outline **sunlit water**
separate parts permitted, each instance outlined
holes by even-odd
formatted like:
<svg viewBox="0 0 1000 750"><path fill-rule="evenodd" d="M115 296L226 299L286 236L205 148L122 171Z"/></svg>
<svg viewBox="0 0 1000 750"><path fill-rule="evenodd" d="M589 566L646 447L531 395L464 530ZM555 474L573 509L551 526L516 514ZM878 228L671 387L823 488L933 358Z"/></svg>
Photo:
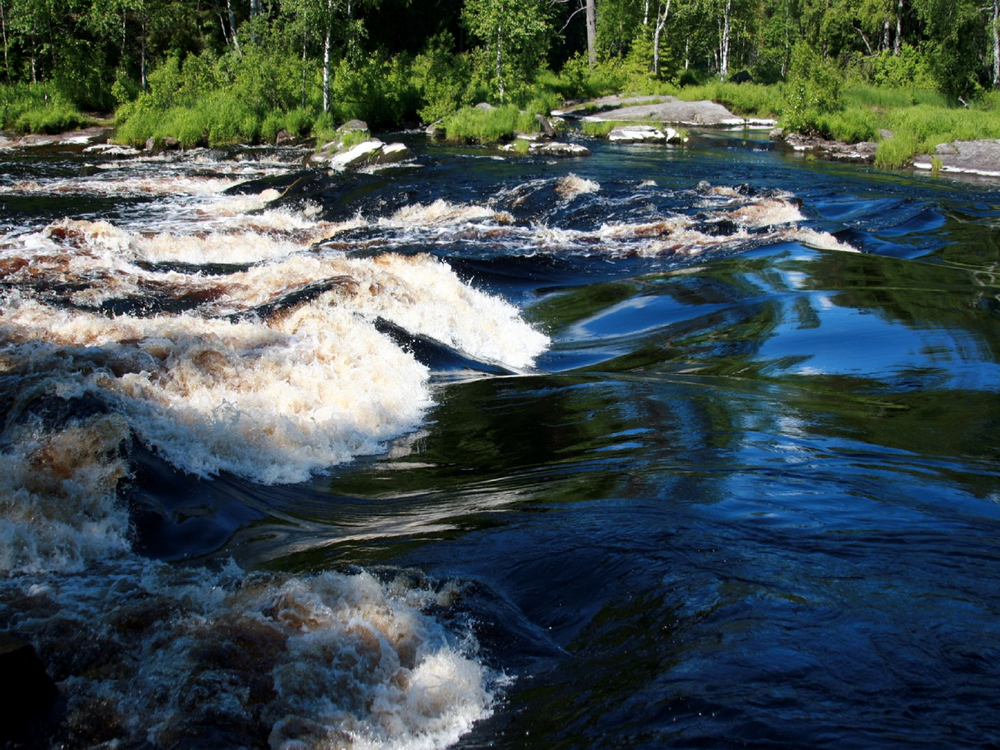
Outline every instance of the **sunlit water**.
<svg viewBox="0 0 1000 750"><path fill-rule="evenodd" d="M297 151L196 152L175 158L103 157L98 153L8 153L0 189L0 389L3 407L0 467L0 626L34 645L61 692L56 705L13 743L25 746L210 747L981 747L1000 743L1000 444L998 186L812 161L774 151L763 138L716 133L685 148L590 143L591 157L554 161L422 143L406 165L343 176L299 169Z"/></svg>

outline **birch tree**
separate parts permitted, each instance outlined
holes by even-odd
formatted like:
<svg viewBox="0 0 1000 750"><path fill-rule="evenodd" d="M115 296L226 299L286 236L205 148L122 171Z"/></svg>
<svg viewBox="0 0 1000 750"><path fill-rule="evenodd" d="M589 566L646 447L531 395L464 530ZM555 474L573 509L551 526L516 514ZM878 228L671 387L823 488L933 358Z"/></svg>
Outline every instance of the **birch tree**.
<svg viewBox="0 0 1000 750"><path fill-rule="evenodd" d="M547 50L551 31L548 15L548 5L542 0L467 0L463 12L463 19L474 36L482 42L485 54L482 58L481 67L487 68L483 72L492 85L499 101L504 102L509 92L526 84L537 70Z"/></svg>

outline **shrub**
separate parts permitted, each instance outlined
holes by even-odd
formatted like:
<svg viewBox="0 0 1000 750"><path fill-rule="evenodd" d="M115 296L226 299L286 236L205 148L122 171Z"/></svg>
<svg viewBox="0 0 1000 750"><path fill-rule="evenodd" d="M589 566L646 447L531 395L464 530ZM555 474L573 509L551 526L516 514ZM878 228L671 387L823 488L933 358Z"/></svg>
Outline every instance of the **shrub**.
<svg viewBox="0 0 1000 750"><path fill-rule="evenodd" d="M511 139L517 132L530 133L539 131L539 125L534 115L520 110L513 104L487 110L471 107L461 109L444 120L443 127L447 138L454 140L462 140L483 143L489 143Z"/></svg>

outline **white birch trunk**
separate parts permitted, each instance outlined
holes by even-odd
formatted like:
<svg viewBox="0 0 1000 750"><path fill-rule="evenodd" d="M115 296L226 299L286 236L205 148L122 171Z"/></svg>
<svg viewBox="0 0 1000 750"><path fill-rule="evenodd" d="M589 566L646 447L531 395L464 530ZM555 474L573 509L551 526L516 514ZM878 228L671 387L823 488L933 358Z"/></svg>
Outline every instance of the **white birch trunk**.
<svg viewBox="0 0 1000 750"><path fill-rule="evenodd" d="M332 22L328 15L324 41L323 58L322 90L323 92L323 112L329 112L330 108L330 59L332 26ZM328 9L332 4L332 0L328 4Z"/></svg>
<svg viewBox="0 0 1000 750"><path fill-rule="evenodd" d="M6 29L6 24L5 9L2 0L0 0L0 25L2 25L4 52L4 61L7 81L10 82L10 70L8 58L8 39Z"/></svg>
<svg viewBox="0 0 1000 750"><path fill-rule="evenodd" d="M496 67L496 73L498 81L498 90L500 102L503 102L505 94L505 88L503 76L502 57L502 27L498 25L497 32Z"/></svg>
<svg viewBox="0 0 1000 750"><path fill-rule="evenodd" d="M902 34L903 0L898 0L896 23L896 33L893 50L896 57L901 53Z"/></svg>
<svg viewBox="0 0 1000 750"><path fill-rule="evenodd" d="M661 36L669 15L671 0L667 0L661 13L658 6L656 25L654 30L653 49L653 68L654 76L660 76L660 57L659 53Z"/></svg>
<svg viewBox="0 0 1000 750"><path fill-rule="evenodd" d="M588 62L591 67L595 66L597 61L596 42L596 0L586 0L586 26L588 53Z"/></svg>
<svg viewBox="0 0 1000 750"><path fill-rule="evenodd" d="M993 0L992 34L993 48L993 88L1000 88L1000 0Z"/></svg>
<svg viewBox="0 0 1000 750"><path fill-rule="evenodd" d="M730 47L731 23L731 4L732 0L727 0L724 13L720 47L720 80L725 81L728 74Z"/></svg>
<svg viewBox="0 0 1000 750"><path fill-rule="evenodd" d="M234 47L239 51L239 44L236 25L235 16L232 6L231 0L227 0L227 7L230 30L230 36L233 42Z"/></svg>

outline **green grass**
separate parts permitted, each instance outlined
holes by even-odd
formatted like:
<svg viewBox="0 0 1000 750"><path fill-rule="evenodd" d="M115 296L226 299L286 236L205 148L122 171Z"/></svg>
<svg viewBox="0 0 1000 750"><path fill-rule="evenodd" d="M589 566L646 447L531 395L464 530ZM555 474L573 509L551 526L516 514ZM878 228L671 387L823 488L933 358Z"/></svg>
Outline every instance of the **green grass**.
<svg viewBox="0 0 1000 750"><path fill-rule="evenodd" d="M775 117L779 116L785 106L784 86L780 84L772 85L765 85L750 83L739 84L716 82L695 86L687 86L678 90L676 96L685 101L711 100L724 105L735 114L742 116Z"/></svg>
<svg viewBox="0 0 1000 750"><path fill-rule="evenodd" d="M580 125L581 131L586 135L601 138L605 137L616 127L621 124L611 121L605 121L582 121Z"/></svg>
<svg viewBox="0 0 1000 750"><path fill-rule="evenodd" d="M1000 94L986 94L971 107L957 106L940 93L921 89L880 87L856 84L844 87L839 96L839 108L825 113L809 112L802 120L799 130L816 133L830 139L850 143L865 141L877 142L876 163L879 167L890 168L905 166L913 156L924 153L933 154L937 145L959 140L1000 139ZM883 138L884 131L893 135Z"/></svg>
<svg viewBox="0 0 1000 750"><path fill-rule="evenodd" d="M16 84L8 86L0 86L0 127L20 133L32 133L55 134L94 124L95 120L83 114L50 85L40 84Z"/></svg>
<svg viewBox="0 0 1000 750"><path fill-rule="evenodd" d="M540 127L533 113L523 112L515 106L508 105L486 110L471 107L463 108L443 120L442 127L448 140L488 143L511 140L516 132L527 133L539 132Z"/></svg>

